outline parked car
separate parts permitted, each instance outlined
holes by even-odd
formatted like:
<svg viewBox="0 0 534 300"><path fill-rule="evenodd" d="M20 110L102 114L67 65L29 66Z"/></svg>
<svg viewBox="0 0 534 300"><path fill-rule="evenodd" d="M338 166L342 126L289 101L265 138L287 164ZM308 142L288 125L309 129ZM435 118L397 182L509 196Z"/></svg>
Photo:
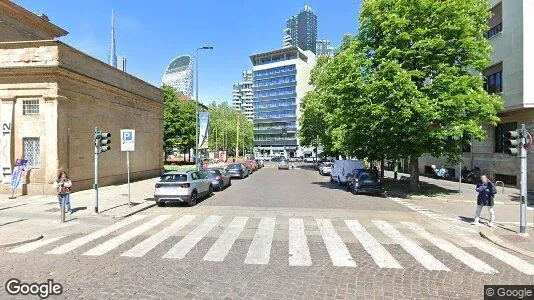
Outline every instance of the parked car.
<svg viewBox="0 0 534 300"><path fill-rule="evenodd" d="M227 187L231 185L231 176L224 169L216 168L210 168L212 169L207 169L203 171L209 179L211 179L212 184L213 188L217 191L220 191Z"/></svg>
<svg viewBox="0 0 534 300"><path fill-rule="evenodd" d="M281 162L283 160L288 160L283 156L274 156L276 157L272 157L270 161L273 162Z"/></svg>
<svg viewBox="0 0 534 300"><path fill-rule="evenodd" d="M256 162L254 161L256 160L248 160L247 163L250 167L252 170L252 172L254 172L258 170L258 166Z"/></svg>
<svg viewBox="0 0 534 300"><path fill-rule="evenodd" d="M184 202L191 206L196 205L198 198L204 196L210 196L213 192L213 188L212 181L201 172L194 171L180 172L170 172L163 174L155 185L154 199L157 205L161 207L164 203L171 202Z"/></svg>
<svg viewBox="0 0 534 300"><path fill-rule="evenodd" d="M336 182L340 185L344 185L346 182L347 175L352 171L356 169L365 169L365 166L363 162L359 160L336 160L332 166L330 176L330 182Z"/></svg>
<svg viewBox="0 0 534 300"><path fill-rule="evenodd" d="M256 162L257 164L260 169L264 167L264 161L261 159L256 159Z"/></svg>
<svg viewBox="0 0 534 300"><path fill-rule="evenodd" d="M379 194L382 193L382 188L379 176L377 170L367 169L355 169L348 177L347 186L349 190L354 194L361 193L375 193Z"/></svg>
<svg viewBox="0 0 534 300"><path fill-rule="evenodd" d="M233 164L229 164L225 170L230 176L232 178L241 178L241 179L245 178L249 176L249 171L247 167L243 164L239 163L231 163Z"/></svg>
<svg viewBox="0 0 534 300"><path fill-rule="evenodd" d="M330 175L332 170L333 163L331 162L325 162L319 165L319 174L324 176L326 175Z"/></svg>
<svg viewBox="0 0 534 300"><path fill-rule="evenodd" d="M305 159L304 157L304 162L311 163L315 162L317 158L315 157L306 157Z"/></svg>
<svg viewBox="0 0 534 300"><path fill-rule="evenodd" d="M283 160L278 163L278 169L284 169L289 170L290 166L290 164L287 160Z"/></svg>

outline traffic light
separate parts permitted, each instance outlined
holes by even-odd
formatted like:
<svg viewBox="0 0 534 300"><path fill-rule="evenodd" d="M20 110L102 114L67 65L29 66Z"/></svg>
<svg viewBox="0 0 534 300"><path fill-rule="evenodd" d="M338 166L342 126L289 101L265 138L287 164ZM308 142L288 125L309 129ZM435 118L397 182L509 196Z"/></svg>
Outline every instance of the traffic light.
<svg viewBox="0 0 534 300"><path fill-rule="evenodd" d="M506 136L507 140L503 142L506 149L505 148L505 153L510 154L508 155L516 156L519 154L520 150L520 133L517 129L516 131L507 131Z"/></svg>
<svg viewBox="0 0 534 300"><path fill-rule="evenodd" d="M95 130L94 138L95 142L95 150L97 154L111 150L111 145L110 147L111 141L111 134L107 132L103 132L97 131Z"/></svg>

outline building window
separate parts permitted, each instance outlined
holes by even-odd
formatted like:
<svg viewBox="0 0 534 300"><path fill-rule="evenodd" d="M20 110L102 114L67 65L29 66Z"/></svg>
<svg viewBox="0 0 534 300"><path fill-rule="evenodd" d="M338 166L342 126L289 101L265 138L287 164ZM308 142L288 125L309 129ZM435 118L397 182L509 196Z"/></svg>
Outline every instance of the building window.
<svg viewBox="0 0 534 300"><path fill-rule="evenodd" d="M495 128L495 152L498 153L505 153L506 147L505 148L504 143L506 140L506 133L509 131L513 130L517 130L518 127L517 122L511 122L509 123L504 123L498 124Z"/></svg>
<svg viewBox="0 0 534 300"><path fill-rule="evenodd" d="M39 100L37 99L34 99L30 100L23 100L23 115L39 115Z"/></svg>
<svg viewBox="0 0 534 300"><path fill-rule="evenodd" d="M503 89L502 66L502 62L492 66L483 71L484 81L484 89L490 94L498 94L502 93Z"/></svg>
<svg viewBox="0 0 534 300"><path fill-rule="evenodd" d="M509 175L501 174L496 173L495 176L494 180L497 181L501 181L506 185L517 186L517 176L513 175Z"/></svg>
<svg viewBox="0 0 534 300"><path fill-rule="evenodd" d="M490 38L502 32L503 28L502 21L502 3L499 3L491 9L491 17L489 20L489 28L490 28L487 34L487 37Z"/></svg>
<svg viewBox="0 0 534 300"><path fill-rule="evenodd" d="M40 139L38 138L23 138L23 158L28 161L27 164L31 167L35 167L40 165Z"/></svg>

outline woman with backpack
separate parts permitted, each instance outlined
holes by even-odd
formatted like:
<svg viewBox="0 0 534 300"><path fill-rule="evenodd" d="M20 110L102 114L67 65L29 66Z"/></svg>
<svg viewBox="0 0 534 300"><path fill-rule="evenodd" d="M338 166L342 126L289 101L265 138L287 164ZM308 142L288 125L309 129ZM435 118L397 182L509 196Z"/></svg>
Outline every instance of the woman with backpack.
<svg viewBox="0 0 534 300"><path fill-rule="evenodd" d="M70 192L72 185L72 184L66 172L64 171L60 171L56 182L54 182L53 186L57 191L57 196L60 207L61 210L62 206L62 201L64 201L66 209L69 214L72 214L73 212L71 208L70 199Z"/></svg>
<svg viewBox="0 0 534 300"><path fill-rule="evenodd" d="M488 179L486 175L481 175L481 183L477 184L476 191L478 192L477 201L477 207L475 212L474 221L476 225L480 224L479 220L483 207L488 207L489 212L490 216L490 221L487 225L491 227L495 224L494 199L494 195L497 193L495 185Z"/></svg>

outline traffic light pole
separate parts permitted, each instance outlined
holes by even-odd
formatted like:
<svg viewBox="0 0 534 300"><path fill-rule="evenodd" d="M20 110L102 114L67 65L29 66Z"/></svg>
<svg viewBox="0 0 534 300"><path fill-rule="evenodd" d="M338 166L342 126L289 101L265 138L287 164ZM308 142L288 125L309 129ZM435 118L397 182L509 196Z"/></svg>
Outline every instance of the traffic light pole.
<svg viewBox="0 0 534 300"><path fill-rule="evenodd" d="M97 127L95 127L95 138L94 159L94 188L95 192L94 203L94 211L97 215L98 213L98 155L99 147L98 142L96 137L100 134L100 133Z"/></svg>
<svg viewBox="0 0 534 300"><path fill-rule="evenodd" d="M521 197L520 210L520 233L525 235L526 231L527 209L527 150L525 146L526 145L527 133L526 129L525 124L522 124L520 132L520 149L521 171L521 181L520 193Z"/></svg>

